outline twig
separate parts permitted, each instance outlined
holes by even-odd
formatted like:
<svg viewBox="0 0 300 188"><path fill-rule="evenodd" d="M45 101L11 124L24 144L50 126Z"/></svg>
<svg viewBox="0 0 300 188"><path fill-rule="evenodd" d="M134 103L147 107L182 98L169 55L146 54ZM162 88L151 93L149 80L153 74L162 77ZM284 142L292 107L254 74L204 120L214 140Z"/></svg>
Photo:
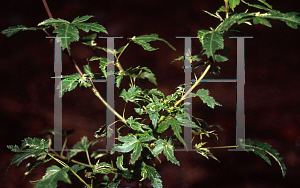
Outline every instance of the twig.
<svg viewBox="0 0 300 188"><path fill-rule="evenodd" d="M107 108L117 116L121 121L127 125L127 121L119 114L105 101L96 88L92 81L92 87L89 88L93 91L93 92ZM82 76L83 74L79 67L78 66L76 62L73 58L68 52L66 49L64 51L67 55L75 67L78 73ZM47 0L42 0L45 8L49 17L49 18L53 18L53 17L46 1ZM117 67L121 70L119 71L123 70L120 64L117 61L118 66ZM44 31L49 37L49 33L44 30ZM54 26L52 26L56 29L58 27Z"/></svg>

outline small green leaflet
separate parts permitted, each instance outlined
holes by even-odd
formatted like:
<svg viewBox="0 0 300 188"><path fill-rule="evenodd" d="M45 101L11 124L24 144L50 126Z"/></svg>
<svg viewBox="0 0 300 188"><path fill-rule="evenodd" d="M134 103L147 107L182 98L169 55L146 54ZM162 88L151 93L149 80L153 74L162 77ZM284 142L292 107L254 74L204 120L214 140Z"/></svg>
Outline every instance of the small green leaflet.
<svg viewBox="0 0 300 188"><path fill-rule="evenodd" d="M158 37L158 35L156 34L152 34L148 35L144 35L136 37L131 38L132 41L137 44L142 46L144 49L145 50L149 51L153 51L157 49L159 48L155 48L151 47L149 43L148 42L159 40L165 42L168 46L174 50L176 50L173 46L163 39Z"/></svg>
<svg viewBox="0 0 300 188"><path fill-rule="evenodd" d="M150 95L155 94L153 95L157 95L163 97L164 97L164 94L160 91L155 88L156 89L152 89L146 94Z"/></svg>
<svg viewBox="0 0 300 188"><path fill-rule="evenodd" d="M272 9L272 6L265 1L267 0L257 0L262 3L269 8Z"/></svg>
<svg viewBox="0 0 300 188"><path fill-rule="evenodd" d="M8 145L7 148L11 150L13 152L17 152L22 153L17 155L16 155L14 159L12 161L7 170L14 164L18 165L17 166L24 160L30 157L34 157L38 160L44 159L47 155L47 153L46 149L48 149L49 145L49 140L45 141L44 139L34 138L24 138L26 139L22 140L22 146L19 148L16 144L15 146L11 145Z"/></svg>
<svg viewBox="0 0 300 188"><path fill-rule="evenodd" d="M149 103L146 107L146 113L148 113L150 118L152 122L152 124L154 127L155 130L158 122L159 116L159 111L163 109L168 110L168 108L163 105L155 95L152 95L152 101L154 102Z"/></svg>
<svg viewBox="0 0 300 188"><path fill-rule="evenodd" d="M132 116L130 116L127 120L127 121L132 129L135 130L142 131L143 132L144 131L141 126L139 122L135 121L142 118L135 118L134 120Z"/></svg>
<svg viewBox="0 0 300 188"><path fill-rule="evenodd" d="M58 89L61 91L59 95L59 97L63 97L63 96L65 92L74 90L78 85L85 87L90 87L91 85L90 81L94 78L94 74L92 73L91 72L91 68L88 66L90 65L84 65L84 70L86 74L83 74L82 76L78 73L77 73L70 75L63 75L60 77L51 77L54 78L66 78L62 80L62 83L57 86L57 90Z"/></svg>
<svg viewBox="0 0 300 188"><path fill-rule="evenodd" d="M240 20L247 17L255 17L253 16L257 13L235 13L225 20L217 27L215 31L222 32L227 31L232 26Z"/></svg>
<svg viewBox="0 0 300 188"><path fill-rule="evenodd" d="M220 55L214 55L214 59L218 62L224 62L228 60L228 58L224 56Z"/></svg>
<svg viewBox="0 0 300 188"><path fill-rule="evenodd" d="M200 154L208 159L209 159L209 157L213 158L214 159L219 162L220 162L210 151L210 150L206 148L202 148L203 145L207 143L205 142L201 142L203 143L195 144L196 152Z"/></svg>
<svg viewBox="0 0 300 188"><path fill-rule="evenodd" d="M93 35L86 36L81 39L79 39L79 41L86 45L91 46L96 46L97 44L96 45L95 40L97 36L97 34L91 34Z"/></svg>
<svg viewBox="0 0 300 188"><path fill-rule="evenodd" d="M142 91L140 87L136 86L132 86L132 87L127 90L129 91L127 91L124 89L120 89L119 94L119 96L123 98L126 102L131 101L129 102L134 102L136 100L140 100L141 94Z"/></svg>
<svg viewBox="0 0 300 188"><path fill-rule="evenodd" d="M117 159L116 164L119 169L123 171L128 170L128 169L123 167L123 160L124 156L122 155L120 156L118 156Z"/></svg>
<svg viewBox="0 0 300 188"><path fill-rule="evenodd" d="M74 73L76 74L66 76L62 76L62 78L65 78L60 85L58 85L57 89L60 89L61 91L59 96L62 97L63 97L64 93L68 91L74 90L77 86L79 82L80 81L78 81L81 77L79 73Z"/></svg>
<svg viewBox="0 0 300 188"><path fill-rule="evenodd" d="M222 106L222 105L215 101L213 97L207 96L209 95L209 91L208 90L200 89L197 92L197 96L199 96L202 101L210 107L213 108L216 106L214 105Z"/></svg>
<svg viewBox="0 0 300 188"><path fill-rule="evenodd" d="M270 11L270 12L262 14L258 13L255 15L256 17L267 18L274 19L278 20L283 21L290 27L294 29L297 29L300 24L300 17L296 16L300 13L296 12L282 13L279 11Z"/></svg>
<svg viewBox="0 0 300 188"><path fill-rule="evenodd" d="M229 5L232 10L233 12L234 10L234 8L238 5L240 4L240 0L229 0Z"/></svg>
<svg viewBox="0 0 300 188"><path fill-rule="evenodd" d="M156 79L154 74L149 72L143 72L136 78L147 79L154 84L157 85Z"/></svg>
<svg viewBox="0 0 300 188"><path fill-rule="evenodd" d="M174 164L178 164L176 165L180 166L180 164L179 162L174 155L174 152L175 148L172 142L171 138L170 137L169 141L164 140L160 139L155 142L155 148L153 149L153 153L155 157L159 155L162 151L165 156L166 156L168 161L172 162Z"/></svg>
<svg viewBox="0 0 300 188"><path fill-rule="evenodd" d="M212 32L208 32L204 34L203 35L201 39L200 37L200 41L202 41L203 50L205 50L205 53L209 59L210 56L213 56L216 50L223 49L224 47L224 40L220 33L216 31L210 31Z"/></svg>
<svg viewBox="0 0 300 188"><path fill-rule="evenodd" d="M69 178L67 172L70 170L67 168L62 168L62 169L55 165L51 165L53 166L47 168L46 173L43 177L43 178L37 181L31 181L31 183L36 184L35 188L56 188L57 186L57 182L59 181L63 181L66 183L71 184L71 180Z"/></svg>
<svg viewBox="0 0 300 188"><path fill-rule="evenodd" d="M77 172L86 168L86 166L77 164L76 164L71 167L74 172L77 173Z"/></svg>
<svg viewBox="0 0 300 188"><path fill-rule="evenodd" d="M82 152L87 152L90 147L94 145L98 142L98 140L90 142L88 142L88 140L86 136L85 136L83 137L82 137L81 141L76 143L73 147L73 149L67 154L67 158L69 159L77 154L77 153Z"/></svg>
<svg viewBox="0 0 300 188"><path fill-rule="evenodd" d="M113 63L113 61L109 61L108 59L103 57L98 57L94 56L88 61L93 61L98 60L100 61L99 66L99 67L101 70L105 78L107 78L107 73L106 68L108 64Z"/></svg>
<svg viewBox="0 0 300 188"><path fill-rule="evenodd" d="M119 141L124 142L122 145L118 145L114 147L114 150L119 152L126 153L127 153L133 150L132 154L131 155L130 163L133 164L134 164L136 160L140 157L142 149L142 143L137 139L136 135L131 135L131 134L126 136L120 137L118 139Z"/></svg>
<svg viewBox="0 0 300 188"><path fill-rule="evenodd" d="M244 147L246 149L247 153L249 149L253 151L254 153L258 155L263 159L270 165L271 165L271 162L267 154L274 158L279 165L281 169L282 173L282 176L285 177L286 171L286 167L282 161L282 159L283 158L279 157L279 153L274 149L271 149L271 145L270 145L266 143L262 143L256 140L245 139L245 140L240 139L239 141L240 145Z"/></svg>
<svg viewBox="0 0 300 188"><path fill-rule="evenodd" d="M57 19L51 18L44 21L38 24L38 26L43 26L41 25L50 26L57 26L57 29L52 32L57 33L56 37L63 37L65 38L61 38L61 45L63 50L67 48L67 49L70 53L70 43L74 41L79 41L79 33L78 29L80 29L86 32L92 31L99 32L107 33L106 29L101 25L96 23L84 23L84 21L86 21L92 17L94 16L85 15L87 16L78 17L74 19L71 23L65 20L61 19Z"/></svg>
<svg viewBox="0 0 300 188"><path fill-rule="evenodd" d="M99 173L102 174L107 174L114 173L115 170L117 170L113 168L112 165L105 162L103 162L99 163L99 159L96 164L93 167L93 172L89 172L94 175Z"/></svg>
<svg viewBox="0 0 300 188"><path fill-rule="evenodd" d="M142 181L147 178L151 181L151 185L155 188L160 188L164 187L162 185L162 180L160 179L161 177L154 167L148 165L147 166L144 162L143 165L141 169L141 173L142 179L139 181Z"/></svg>
<svg viewBox="0 0 300 188"><path fill-rule="evenodd" d="M5 37L9 37L19 32L20 31L33 30L44 29L41 27L27 27L23 25L17 25L19 26L15 26L9 27L9 28L2 31L0 32L5 35L7 36Z"/></svg>
<svg viewBox="0 0 300 188"><path fill-rule="evenodd" d="M253 23L256 24L260 24L265 25L269 27L272 27L269 21L266 19L259 17L254 17L253 19Z"/></svg>

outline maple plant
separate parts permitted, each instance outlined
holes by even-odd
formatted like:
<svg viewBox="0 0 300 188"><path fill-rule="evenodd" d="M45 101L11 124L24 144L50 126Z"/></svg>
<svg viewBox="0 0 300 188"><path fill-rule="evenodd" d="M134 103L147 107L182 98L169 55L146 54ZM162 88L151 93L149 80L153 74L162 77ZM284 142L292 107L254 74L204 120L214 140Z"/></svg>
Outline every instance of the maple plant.
<svg viewBox="0 0 300 188"><path fill-rule="evenodd" d="M155 75L149 68L140 66L123 70L120 58L129 45L140 45L145 51L152 51L157 50L149 44L157 40L163 42L175 51L175 48L165 40L154 34L130 37L126 45L116 50L98 46L94 43L98 33L108 34L104 26L97 23L89 23L88 20L93 17L89 15L78 17L71 21L58 18L53 18L45 0L43 0L45 7L50 18L41 22L35 27L29 27L21 25L10 27L0 33L9 37L20 31L31 30L39 30L50 36L50 30L57 37L61 37L61 48L72 61L78 73L62 76L62 83L56 88L60 90L60 97L78 87L90 88L93 92L110 111L112 111L122 125L117 128L117 135L115 139L119 141L112 149L105 152L94 151L90 153L90 147L101 141L106 141L106 137L114 135L111 125L104 125L98 130L94 130L96 139L90 142L85 135L80 141L74 145L70 151L57 153L52 147L52 139L30 138L23 139L21 146L11 145L6 146L12 151L18 153L13 159L10 166L14 164L18 165L27 158L34 158L29 164L27 174L39 166L53 160L58 163L47 168L45 175L39 180L31 182L37 187L57 187L57 181L63 181L71 185L70 176L75 176L82 182L82 186L90 188L97 187L118 187L122 180L134 181L138 187L142 187L143 180L149 179L153 187L157 188L164 187L160 175L151 162L164 157L173 164L181 165L174 155L175 148L188 148L182 134L182 128L190 127L194 136L200 136L200 143L193 143L193 148L201 155L207 158L212 158L218 161L211 151L214 147L205 147L206 142L203 141L203 136L209 137L211 135L218 137L214 130L218 129L222 130L222 126L210 125L204 120L193 116L188 120L184 100L190 97L199 97L208 107L222 106L204 89L195 90L207 73L218 75L221 68L214 63L227 61L229 59L221 52L224 48L224 35L229 31L234 30L237 25L246 24L261 24L271 28L268 18L285 22L290 28L297 29L300 22L300 18L296 12L283 13L274 9L264 0L258 0L256 5L242 0L224 0L224 5L217 9L216 13L205 12L221 21L218 26L209 30L198 30L198 37L203 49L195 55L190 54L193 71L202 66L201 76L194 74L196 82L192 82L189 90L185 90L184 84L180 84L172 95L167 95L155 88L142 90L139 84L138 80L150 82L157 86ZM119 97L123 98L126 103L134 103L135 116L125 117L124 112L126 108L126 104L123 113L115 111L103 98L92 81L100 77L106 79L112 74L116 76L115 87L119 89ZM279 164L283 176L285 176L286 168L278 152L272 148L269 144L249 139L240 139L240 144L232 146L215 147L216 148L228 148L243 147L247 152L252 151L271 165L270 156ZM72 52L70 44L76 42L89 46L93 51L101 50L114 55L115 63L104 57L94 56L88 60L99 62L99 72L92 70L89 64L83 66L83 71L72 58ZM60 134L64 135L63 151L67 145L67 138L70 132L66 131L59 133L54 130L48 130L49 135ZM87 164L72 158L82 152L86 153ZM245 4L249 8L241 12L234 11L239 4ZM111 72L107 71L107 67L110 63L114 63L118 70ZM79 30L86 32L96 32L86 37L79 37ZM128 88L121 88L121 82L128 82ZM174 61L184 60L187 56L181 56ZM85 173L84 178L78 175L79 170ZM172 132L171 136L165 136L164 132ZM102 174L101 180L95 178ZM116 156L116 161L112 160L112 156ZM94 164L92 158L96 159ZM114 177L110 178L111 173ZM248 10L257 10L252 12Z"/></svg>

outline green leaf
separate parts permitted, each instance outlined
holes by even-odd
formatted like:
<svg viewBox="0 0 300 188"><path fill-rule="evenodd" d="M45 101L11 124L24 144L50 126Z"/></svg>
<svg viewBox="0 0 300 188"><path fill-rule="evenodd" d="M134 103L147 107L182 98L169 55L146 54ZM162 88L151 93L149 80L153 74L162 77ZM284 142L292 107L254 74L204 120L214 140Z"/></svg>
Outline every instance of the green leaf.
<svg viewBox="0 0 300 188"><path fill-rule="evenodd" d="M86 32L87 32L91 31L89 30L97 32L102 32L108 34L106 30L102 25L95 23L76 23L75 26L80 29Z"/></svg>
<svg viewBox="0 0 300 188"><path fill-rule="evenodd" d="M108 64L113 63L113 62L108 60L107 58L103 57L99 57L93 56L89 61L101 60L100 61L99 68L100 68L105 78L107 78L106 68Z"/></svg>
<svg viewBox="0 0 300 188"><path fill-rule="evenodd" d="M73 90L76 88L79 82L79 80L81 77L79 73L74 73L76 74L62 76L59 78L66 78L62 80L62 84L58 85L57 89L60 89L61 91L59 96L61 97L63 96L65 92ZM51 77L54 78L56 77Z"/></svg>
<svg viewBox="0 0 300 188"><path fill-rule="evenodd" d="M121 144L123 145L119 145L115 146L113 150L124 153L127 153L133 150L132 154L131 155L130 163L133 164L134 164L136 160L140 157L142 149L142 143L137 139L136 135L126 135L128 136L119 137L118 140L125 143Z"/></svg>
<svg viewBox="0 0 300 188"><path fill-rule="evenodd" d="M248 6L260 9L268 11L272 11L272 10L262 5L254 4L247 3Z"/></svg>
<svg viewBox="0 0 300 188"><path fill-rule="evenodd" d="M245 139L245 140L240 139L239 141L241 146L243 146L246 150L248 153L248 150L252 150L254 153L258 155L263 159L270 165L271 165L271 162L268 156L269 155L274 158L279 165L281 169L282 173L283 178L284 177L286 173L286 167L282 161L282 159L283 158L279 157L279 153L274 149L271 149L271 145L270 145L266 143L262 143L256 140Z"/></svg>
<svg viewBox="0 0 300 188"><path fill-rule="evenodd" d="M213 56L216 50L223 49L224 47L224 40L220 33L212 31L212 32L205 33L202 38L203 43L202 41L203 50L205 50L205 51L204 55L205 53L209 59L210 56Z"/></svg>
<svg viewBox="0 0 300 188"><path fill-rule="evenodd" d="M74 172L77 173L77 172L86 168L86 166L77 164L76 164L71 167Z"/></svg>
<svg viewBox="0 0 300 188"><path fill-rule="evenodd" d="M141 171L142 180L139 181L141 181L147 178L151 181L151 185L155 188L162 188L162 180L160 179L161 177L154 167L147 165L144 163L143 164Z"/></svg>
<svg viewBox="0 0 300 188"><path fill-rule="evenodd" d="M254 17L256 13L237 13L232 15L231 15L218 26L215 31L222 32L227 30L231 28L231 26L232 26L240 20L247 17Z"/></svg>
<svg viewBox="0 0 300 188"><path fill-rule="evenodd" d="M65 37L61 39L61 45L63 50L66 49L70 52L70 43L79 40L79 33L78 29L80 29L86 32L92 31L99 32L103 32L107 34L107 32L105 28L101 25L96 23L85 23L83 22L94 16L86 16L78 17L73 20L72 23L62 19L57 19L51 18L44 21L38 24L38 26L44 25L57 26L57 29L52 32L57 33L56 37Z"/></svg>
<svg viewBox="0 0 300 188"><path fill-rule="evenodd" d="M187 148L186 144L180 133L182 133L181 122L180 122L174 118L170 118L172 119L168 120L168 122L171 126L172 130L173 130L175 135L178 139L184 146L187 150Z"/></svg>
<svg viewBox="0 0 300 188"><path fill-rule="evenodd" d="M254 17L253 19L253 23L256 24L260 24L265 25L269 27L272 27L269 21L263 18L258 17Z"/></svg>
<svg viewBox="0 0 300 188"><path fill-rule="evenodd" d="M127 121L132 129L135 130L142 131L143 132L144 131L141 126L139 122L137 122L135 121L142 118L135 118L134 120L132 116L130 116L127 120Z"/></svg>
<svg viewBox="0 0 300 188"><path fill-rule="evenodd" d="M86 45L91 46L96 46L97 44L96 45L95 40L97 36L97 34L91 34L93 35L86 36L81 39L79 39L79 41Z"/></svg>
<svg viewBox="0 0 300 188"><path fill-rule="evenodd" d="M208 90L200 89L197 92L197 94L203 102L204 103L208 105L209 107L214 108L215 105L222 106L222 105L215 101L213 97L207 96L209 95L209 91Z"/></svg>
<svg viewBox="0 0 300 188"><path fill-rule="evenodd" d="M84 65L83 68L84 68L84 72L87 74L92 74L91 69L89 65Z"/></svg>
<svg viewBox="0 0 300 188"><path fill-rule="evenodd" d="M71 184L71 180L69 178L67 173L69 169L67 168L62 168L62 169L55 165L51 165L53 166L47 168L46 173L40 180L36 181L32 181L30 182L36 184L35 188L56 188L57 186L57 182L59 181L63 181L66 183Z"/></svg>
<svg viewBox="0 0 300 188"><path fill-rule="evenodd" d="M100 158L108 154L106 153L102 153L98 151L94 151L91 155L91 157L96 158L94 159Z"/></svg>
<svg viewBox="0 0 300 188"><path fill-rule="evenodd" d="M79 16L75 18L72 22L73 23L80 23L86 21L94 16L88 15L80 17Z"/></svg>
<svg viewBox="0 0 300 188"><path fill-rule="evenodd" d="M79 39L79 32L77 28L73 25L71 25L67 24L69 25L64 25L58 26L56 30L53 31L53 33L57 33L56 37L64 37L62 38L61 39L61 44L62 50L67 49L69 52L70 48L69 47L71 42L78 41Z"/></svg>
<svg viewBox="0 0 300 188"><path fill-rule="evenodd" d="M136 100L140 100L141 95L141 91L142 92L140 87L136 86L132 86L132 87L127 90L129 91L127 91L124 89L120 89L119 94L119 96L123 98L126 102L131 101L129 102L134 102Z"/></svg>
<svg viewBox="0 0 300 188"><path fill-rule="evenodd" d="M122 71L123 72L119 72L117 77L116 78L116 85L119 89L122 80L124 76L125 74L126 76L126 72Z"/></svg>
<svg viewBox="0 0 300 188"><path fill-rule="evenodd" d="M214 55L214 59L218 62L224 62L228 60L228 58L224 56L220 55Z"/></svg>
<svg viewBox="0 0 300 188"><path fill-rule="evenodd" d="M152 73L147 72L143 72L137 77L143 79L147 79L154 84L157 85L156 79L154 74Z"/></svg>
<svg viewBox="0 0 300 188"><path fill-rule="evenodd" d="M155 157L158 156L162 151L165 156L166 156L168 161L172 162L172 163L177 165L180 166L180 164L179 162L174 155L175 148L172 142L171 137L168 142L164 140L160 139L155 142L155 146L153 150L153 153Z"/></svg>
<svg viewBox="0 0 300 188"><path fill-rule="evenodd" d="M16 155L9 166L7 170L14 164L18 165L17 166L24 160L30 157L34 157L38 159L36 160L41 160L46 158L47 154L46 148L47 150L49 146L49 140L45 141L44 139L34 138L24 138L26 139L22 140L22 146L19 148L16 144L15 146L11 145L8 145L7 148L11 150L13 152L21 152L21 154Z"/></svg>
<svg viewBox="0 0 300 188"><path fill-rule="evenodd" d="M131 38L132 41L137 44L142 46L144 49L145 50L149 51L153 51L157 49L158 48L155 48L151 47L149 43L148 42L159 40L164 42L171 48L174 50L176 50L173 46L163 39L158 37L158 35L156 34L152 34L148 35L144 35L137 37L135 37Z"/></svg>
<svg viewBox="0 0 300 188"><path fill-rule="evenodd" d="M152 95L153 94L159 96L164 97L164 94L160 91L155 88L156 89L151 89L148 93L148 95Z"/></svg>
<svg viewBox="0 0 300 188"><path fill-rule="evenodd" d="M267 6L268 8L272 9L272 6L265 1L267 0L257 0Z"/></svg>
<svg viewBox="0 0 300 188"><path fill-rule="evenodd" d="M214 159L219 162L220 162L210 151L210 150L206 148L202 148L203 145L207 143L205 142L201 142L203 143L195 144L196 152L200 154L208 159L209 159L209 157L213 158Z"/></svg>
<svg viewBox="0 0 300 188"><path fill-rule="evenodd" d="M140 142L146 142L154 140L156 140L156 138L150 135L146 132L145 134L141 134L139 138Z"/></svg>
<svg viewBox="0 0 300 188"><path fill-rule="evenodd" d="M44 29L41 27L27 27L23 25L19 25L17 26L13 26L6 29L0 32L5 35L7 36L5 37L9 37L19 32L20 31L33 30Z"/></svg>
<svg viewBox="0 0 300 188"><path fill-rule="evenodd" d="M89 148L94 145L98 142L98 140L90 142L88 142L88 140L86 136L82 137L81 141L76 143L73 147L74 148L70 151L71 152L67 154L67 158L69 159L76 155L76 154L80 152L84 152L88 151Z"/></svg>
<svg viewBox="0 0 300 188"><path fill-rule="evenodd" d="M240 0L229 0L229 5L232 10L233 12L234 10L234 8L238 5L240 4Z"/></svg>
<svg viewBox="0 0 300 188"><path fill-rule="evenodd" d="M120 156L118 156L117 159L116 164L119 169L123 171L128 170L128 168L124 168L123 165L123 160L124 156L122 155Z"/></svg>
<svg viewBox="0 0 300 188"><path fill-rule="evenodd" d="M149 115L150 120L151 118L152 124L154 127L155 130L158 122L159 116L159 111L162 109L163 105L158 102L152 102L154 103L149 103L146 107L146 113L150 114ZM155 97L154 94L153 96Z"/></svg>
<svg viewBox="0 0 300 188"><path fill-rule="evenodd" d="M164 121L159 124L157 129L156 132L161 133L165 132L170 126L170 122L169 124L168 121Z"/></svg>
<svg viewBox="0 0 300 188"><path fill-rule="evenodd" d="M226 10L225 11L225 6L224 5L220 7L217 11L218 12L225 12Z"/></svg>
<svg viewBox="0 0 300 188"><path fill-rule="evenodd" d="M187 127L196 128L198 129L199 127L200 126L196 125L193 121L192 122L190 118L186 119L185 116L188 116L189 118L189 114L185 112L183 113L177 113L176 116L178 122L180 122L180 125Z"/></svg>
<svg viewBox="0 0 300 188"><path fill-rule="evenodd" d="M99 173L101 174L105 174L114 173L115 170L117 170L113 168L112 165L105 162L103 162L99 163L99 159L96 164L93 167L93 172L89 172L94 175Z"/></svg>
<svg viewBox="0 0 300 188"><path fill-rule="evenodd" d="M278 11L270 11L270 12L262 14L258 13L255 15L256 17L267 18L283 21L290 27L294 29L297 29L300 24L300 17L296 16L300 13L296 12L282 13Z"/></svg>
<svg viewBox="0 0 300 188"><path fill-rule="evenodd" d="M134 149L131 155L130 163L132 164L136 164L135 163L139 158L141 156L142 148L142 144L139 140L138 142L136 142Z"/></svg>
<svg viewBox="0 0 300 188"><path fill-rule="evenodd" d="M44 25L49 26L59 26L67 24L69 24L71 23L67 21L59 18L58 19L50 18L46 20L45 20L37 25L40 26Z"/></svg>

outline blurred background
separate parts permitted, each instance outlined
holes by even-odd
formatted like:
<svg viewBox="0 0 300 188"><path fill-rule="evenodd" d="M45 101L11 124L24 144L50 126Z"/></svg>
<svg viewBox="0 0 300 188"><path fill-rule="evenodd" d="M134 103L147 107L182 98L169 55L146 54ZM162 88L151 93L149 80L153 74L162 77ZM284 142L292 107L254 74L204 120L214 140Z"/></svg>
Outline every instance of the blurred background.
<svg viewBox="0 0 300 188"><path fill-rule="evenodd" d="M228 151L227 149L218 149L211 151L221 162L212 159L208 160L195 152L178 151L174 154L180 162L181 166L175 166L161 155L162 163L156 162L160 174L165 188L217 187L224 188L238 187L243 188L263 188L274 187L281 188L298 187L300 180L299 156L300 152L300 131L299 100L300 88L298 83L300 63L299 30L292 29L282 22L271 20L272 28L260 25L251 26L244 24L240 26L242 33L230 33L230 36L253 36L253 39L245 39L245 103L246 137L268 143L279 152L287 168L286 178L282 178L280 168L273 159L271 167L254 153ZM184 83L183 61L170 64L175 58L184 55L184 40L174 38L178 36L196 36L198 30L217 26L219 21L201 10L214 12L222 5L224 1L192 0L185 1L163 0L114 0L110 1L48 0L48 4L54 17L72 21L76 16L93 15L89 22L97 22L106 28L110 36L123 36L123 39L115 39L115 47L118 48L126 44L129 37L155 33L178 49L174 51L162 42L152 42L151 45L160 49L150 53L131 43L120 59L123 68L135 67L139 65L149 67L156 76L158 86L149 83L141 87L144 89L156 87L167 95L172 94L177 86ZM38 180L44 175L47 165L42 166L34 170L23 181L23 176L29 159L20 164L17 169L13 165L6 175L4 174L14 155L5 145L20 145L23 138L30 137L46 137L41 131L53 128L54 104L54 65L54 45L42 31L26 31L9 38L0 35L0 68L1 74L0 115L1 119L0 166L1 175L0 186L5 188L34 187L28 180ZM69 139L69 149L85 135L91 140L95 140L94 132L105 123L106 107L87 89L78 88L63 97L63 129L76 129ZM213 137L204 139L211 146L235 145L236 83L201 83L198 88L209 89L211 95L223 106L219 108L211 109L195 98L193 102L193 115L203 119L210 124L221 125L225 131L216 131L219 135L219 140ZM0 31L16 25L34 26L48 18L42 0L14 1L1 1ZM221 71L220 76L208 75L204 79L236 79L236 40L227 37L224 44L230 47L229 61L219 64ZM90 49L80 44L71 44L71 51L80 68L87 63L83 59L96 56ZM272 7L283 12L299 11L300 2L293 0L268 0ZM75 73L75 69L65 54L63 54L63 75ZM58 187L84 187L77 179L71 178L73 185L60 183ZM124 101L116 96L116 110L122 114ZM95 83L103 97L107 96L105 83ZM197 54L201 49L200 42L193 38L193 54ZM106 39L97 39L98 46L106 47ZM135 114L127 104L126 117ZM92 71L97 71L98 62L91 62ZM105 143L98 143L92 149L105 148ZM144 187L151 187L150 182L145 180ZM80 154L76 159L86 160ZM125 79L121 87L127 87ZM135 185L124 182L124 186ZM80 33L81 37L88 34Z"/></svg>

